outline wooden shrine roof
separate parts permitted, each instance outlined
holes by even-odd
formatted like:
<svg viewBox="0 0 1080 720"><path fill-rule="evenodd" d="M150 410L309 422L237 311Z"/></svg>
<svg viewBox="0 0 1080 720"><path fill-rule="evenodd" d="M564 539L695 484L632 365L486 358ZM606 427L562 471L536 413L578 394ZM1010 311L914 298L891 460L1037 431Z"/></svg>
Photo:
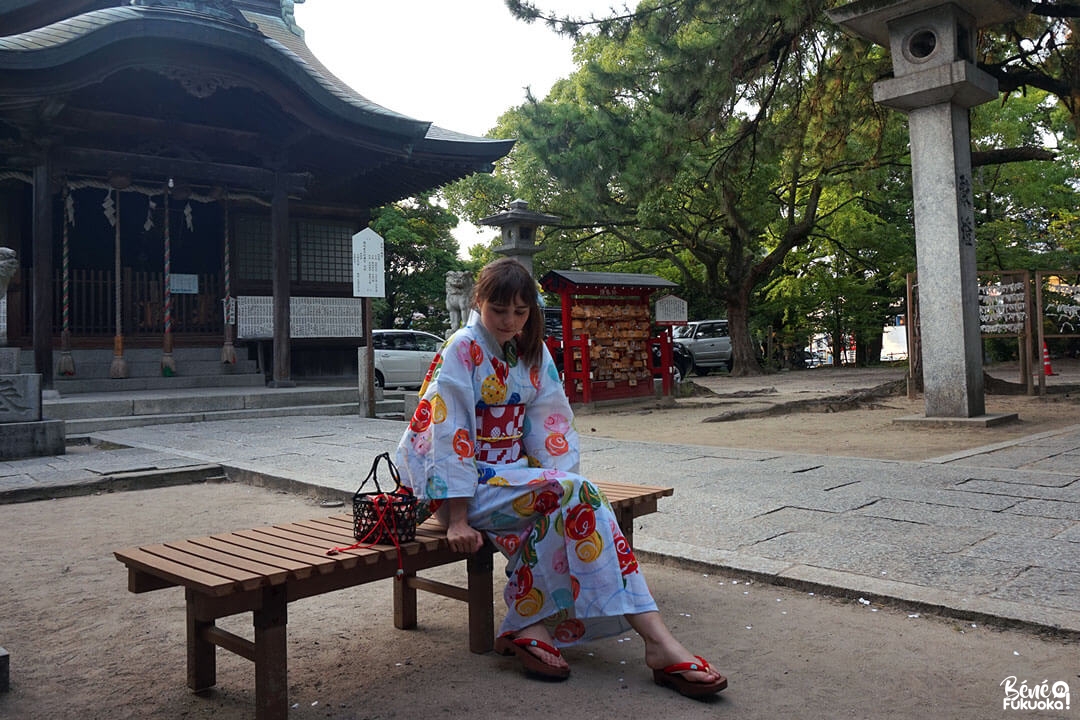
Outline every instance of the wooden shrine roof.
<svg viewBox="0 0 1080 720"><path fill-rule="evenodd" d="M0 28L9 20L26 23L36 10L48 23L0 37L0 168L23 162L49 117L55 120L56 135L69 145L85 143L89 152L130 153L116 143L141 138L155 129L164 135L152 140L193 144L183 153L212 158L218 163L263 168L283 162L285 172L311 174L313 201L373 207L432 189L475 172L488 172L512 147L513 141L471 136L438 127L378 105L333 75L280 16L254 11L260 3L236 0L176 1L144 0L138 5L108 6L101 0L10 0L0 7ZM114 123L111 138L106 131L109 118L132 118L125 131ZM230 132L237 142L223 142Z"/></svg>
<svg viewBox="0 0 1080 720"><path fill-rule="evenodd" d="M545 274L540 281L543 288L549 292L573 291L586 293L592 289L607 289L640 290L678 287L675 283L655 275L634 273L596 272L561 270L552 270Z"/></svg>

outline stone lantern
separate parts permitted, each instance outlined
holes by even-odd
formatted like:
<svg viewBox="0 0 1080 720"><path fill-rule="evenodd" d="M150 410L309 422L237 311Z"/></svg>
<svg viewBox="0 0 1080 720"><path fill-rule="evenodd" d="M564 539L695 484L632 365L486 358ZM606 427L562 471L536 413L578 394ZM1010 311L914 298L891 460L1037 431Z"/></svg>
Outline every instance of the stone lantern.
<svg viewBox="0 0 1080 720"><path fill-rule="evenodd" d="M480 220L481 225L501 227L502 246L493 249L497 253L515 258L533 274L532 256L544 249L536 244L536 229L543 225L554 225L560 222L559 217L529 210L527 201L518 199L511 202L509 211L487 217Z"/></svg>
<svg viewBox="0 0 1080 720"><path fill-rule="evenodd" d="M890 48L895 76L874 83L874 101L908 114L912 170L924 392L926 418L1001 420L985 415L982 356L976 265L970 142L969 108L997 98L997 80L974 65L978 29L1024 17L1031 3L1015 0L862 0L829 11L830 18L850 33Z"/></svg>

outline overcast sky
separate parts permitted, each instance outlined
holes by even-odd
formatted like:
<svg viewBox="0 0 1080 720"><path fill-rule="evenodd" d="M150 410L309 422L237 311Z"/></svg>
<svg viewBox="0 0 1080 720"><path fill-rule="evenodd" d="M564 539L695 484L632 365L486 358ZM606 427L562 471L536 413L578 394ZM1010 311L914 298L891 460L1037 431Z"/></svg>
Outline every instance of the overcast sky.
<svg viewBox="0 0 1080 720"><path fill-rule="evenodd" d="M556 34L542 23L527 24L512 17L502 0L307 0L295 8L297 24L304 29L306 42L318 58L336 75L367 98L394 111L452 130L484 136L506 110L524 103L527 86L542 99L556 80L572 73L571 41ZM536 0L539 7L560 12L607 14L612 4L621 7L622 3L609 0ZM496 236L498 230L485 227L479 237L470 225L454 233L463 247Z"/></svg>

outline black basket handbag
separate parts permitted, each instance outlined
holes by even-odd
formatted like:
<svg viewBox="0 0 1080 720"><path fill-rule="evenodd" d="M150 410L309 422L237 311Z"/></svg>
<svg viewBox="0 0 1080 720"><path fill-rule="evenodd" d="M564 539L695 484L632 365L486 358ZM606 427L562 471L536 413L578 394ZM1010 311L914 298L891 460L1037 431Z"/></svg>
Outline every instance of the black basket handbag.
<svg viewBox="0 0 1080 720"><path fill-rule="evenodd" d="M418 502L411 490L401 485L399 474L388 453L382 453L376 457L366 478L353 496L354 536L359 543L376 544L392 544L396 546L403 542L411 541L415 538ZM378 469L381 460L385 460L395 488L386 493L379 484ZM369 481L374 481L375 492L362 492Z"/></svg>

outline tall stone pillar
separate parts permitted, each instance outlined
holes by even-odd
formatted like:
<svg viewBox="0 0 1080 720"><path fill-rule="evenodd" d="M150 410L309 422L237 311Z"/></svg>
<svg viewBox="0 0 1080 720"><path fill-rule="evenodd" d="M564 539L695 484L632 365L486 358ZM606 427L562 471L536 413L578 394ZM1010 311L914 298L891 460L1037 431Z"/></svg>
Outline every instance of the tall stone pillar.
<svg viewBox="0 0 1080 720"><path fill-rule="evenodd" d="M849 32L890 48L895 76L874 84L874 101L908 114L911 147L924 395L927 418L973 418L985 416L970 150L969 108L998 97L997 81L974 65L978 28L1017 19L1028 13L1028 3L1017 0L861 0L828 12L831 18Z"/></svg>
<svg viewBox="0 0 1080 720"><path fill-rule="evenodd" d="M924 402L927 417L976 417L985 413L970 154L968 109L951 103L941 103L909 112L913 182L919 302L922 341Z"/></svg>

